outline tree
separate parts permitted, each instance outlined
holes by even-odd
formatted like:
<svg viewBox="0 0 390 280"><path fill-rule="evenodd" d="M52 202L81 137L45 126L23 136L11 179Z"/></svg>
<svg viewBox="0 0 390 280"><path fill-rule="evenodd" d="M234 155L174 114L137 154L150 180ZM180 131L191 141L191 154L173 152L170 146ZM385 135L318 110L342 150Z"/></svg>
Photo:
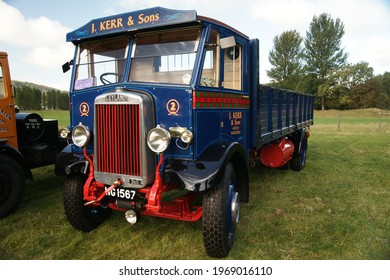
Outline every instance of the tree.
<svg viewBox="0 0 390 280"><path fill-rule="evenodd" d="M18 87L15 101L18 106L22 111L27 110L55 109L65 110L69 110L69 97L67 92L52 89L46 90L42 90L38 88L27 85L23 85Z"/></svg>
<svg viewBox="0 0 390 280"><path fill-rule="evenodd" d="M17 89L16 100L15 100L17 105L18 105L21 110L40 110L41 108L41 91L24 85L18 88Z"/></svg>
<svg viewBox="0 0 390 280"><path fill-rule="evenodd" d="M64 92L62 92L58 91L57 104L57 109L64 110L69 110L69 97L68 93Z"/></svg>
<svg viewBox="0 0 390 280"><path fill-rule="evenodd" d="M387 95L390 100L390 74L389 72L385 72L382 76L382 82L384 89L385 94ZM390 104L389 105L390 107Z"/></svg>
<svg viewBox="0 0 390 280"><path fill-rule="evenodd" d="M293 30L294 31L289 31L283 32L280 36L276 36L273 41L274 45L273 49L269 52L269 61L274 67L270 70L267 71L267 75L271 78L273 83L284 88L295 90L298 88L297 83L302 67L302 48L301 46L303 39L297 31Z"/></svg>
<svg viewBox="0 0 390 280"><path fill-rule="evenodd" d="M352 100L352 104L351 108L369 108L390 109L390 92L389 88L390 82L390 73L384 73L386 74L376 76L367 81L352 88L350 95L350 99Z"/></svg>
<svg viewBox="0 0 390 280"><path fill-rule="evenodd" d="M349 109L355 107L356 102L355 101L350 94L352 89L360 85L364 84L368 81L373 78L373 68L369 66L367 62L360 62L356 64L347 64L343 66L337 71L328 77L326 81L320 85L318 91L321 96L327 95L327 100L325 100L325 105L330 108L335 109Z"/></svg>
<svg viewBox="0 0 390 280"><path fill-rule="evenodd" d="M349 89L349 90L357 86L365 83L369 80L374 77L373 71L374 72L373 68L369 66L368 62L360 62L356 64L347 64L341 67L339 71L337 71L335 76L337 84L341 85Z"/></svg>
<svg viewBox="0 0 390 280"><path fill-rule="evenodd" d="M44 107L47 109L51 109L68 110L69 108L69 102L68 93L66 92L62 92L58 90L51 89L46 92L45 97L46 103L44 103Z"/></svg>
<svg viewBox="0 0 390 280"><path fill-rule="evenodd" d="M29 97L30 97L30 109L35 110L41 110L42 108L41 99L42 101L42 94L41 90L37 89L32 89L32 92Z"/></svg>
<svg viewBox="0 0 390 280"><path fill-rule="evenodd" d="M56 91L52 90L50 90L46 92L46 101L47 99L46 107L49 109L56 109Z"/></svg>
<svg viewBox="0 0 390 280"><path fill-rule="evenodd" d="M324 13L319 16L314 16L309 28L306 34L304 55L304 59L306 63L306 72L310 77L314 77L315 81L308 83L315 87L308 90L311 92L317 92L317 95L321 97L321 106L324 111L325 107L325 98L328 93L322 89L327 88L322 86L327 80L327 79L344 65L348 56L341 47L341 40L344 34L344 25L339 18L333 20L330 15ZM320 88L323 91L318 91Z"/></svg>

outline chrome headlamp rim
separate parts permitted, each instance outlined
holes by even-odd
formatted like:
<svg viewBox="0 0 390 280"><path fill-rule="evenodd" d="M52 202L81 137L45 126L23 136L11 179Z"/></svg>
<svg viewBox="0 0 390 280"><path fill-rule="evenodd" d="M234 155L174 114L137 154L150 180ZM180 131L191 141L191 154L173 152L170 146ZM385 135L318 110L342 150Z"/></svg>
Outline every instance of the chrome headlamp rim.
<svg viewBox="0 0 390 280"><path fill-rule="evenodd" d="M71 132L69 128L67 127L65 128L63 128L59 130L59 136L63 139L69 139L71 136Z"/></svg>
<svg viewBox="0 0 390 280"><path fill-rule="evenodd" d="M89 128L81 123L80 123L74 127L72 131L72 140L75 145L81 148L84 148L89 143L91 136Z"/></svg>
<svg viewBox="0 0 390 280"><path fill-rule="evenodd" d="M158 154L159 154L165 151L168 147L170 143L171 137L170 133L159 125L158 126L150 130L147 136L147 143L150 149L154 152Z"/></svg>
<svg viewBox="0 0 390 280"><path fill-rule="evenodd" d="M182 142L186 144L190 144L192 142L193 138L193 133L185 127L182 127L179 126L175 127L171 127L169 128L169 132L172 138L180 138Z"/></svg>
<svg viewBox="0 0 390 280"><path fill-rule="evenodd" d="M180 137L182 142L188 144L190 144L192 142L193 138L193 133L189 130L184 130L181 135L181 137Z"/></svg>

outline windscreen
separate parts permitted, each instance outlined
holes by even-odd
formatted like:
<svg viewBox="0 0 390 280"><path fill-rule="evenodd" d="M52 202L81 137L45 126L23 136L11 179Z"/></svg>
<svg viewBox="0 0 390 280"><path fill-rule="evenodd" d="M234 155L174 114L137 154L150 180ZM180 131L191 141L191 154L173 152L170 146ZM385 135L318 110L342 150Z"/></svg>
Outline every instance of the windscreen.
<svg viewBox="0 0 390 280"><path fill-rule="evenodd" d="M80 44L79 49L78 61L76 65L76 76L74 86L74 90L79 90L90 87L103 85L123 82L127 50L129 39L124 37L119 38L109 39L88 42Z"/></svg>
<svg viewBox="0 0 390 280"><path fill-rule="evenodd" d="M188 28L169 31L140 34L136 37L133 49L131 63L129 81L143 82L160 83L183 84L187 85L190 83L195 63L196 56L198 49L200 33L200 28Z"/></svg>

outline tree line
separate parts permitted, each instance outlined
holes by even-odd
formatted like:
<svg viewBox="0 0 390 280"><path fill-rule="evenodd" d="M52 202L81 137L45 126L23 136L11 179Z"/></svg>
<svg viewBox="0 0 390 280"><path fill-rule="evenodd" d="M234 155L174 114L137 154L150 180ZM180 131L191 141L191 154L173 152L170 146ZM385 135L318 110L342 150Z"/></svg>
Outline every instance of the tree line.
<svg viewBox="0 0 390 280"><path fill-rule="evenodd" d="M15 100L16 104L22 111L27 110L39 110L48 109L52 110L56 109L61 110L69 110L69 102L68 93L66 92L52 89L48 90L42 90L36 87L31 86L27 85L23 85L16 88L16 96Z"/></svg>
<svg viewBox="0 0 390 280"><path fill-rule="evenodd" d="M295 30L286 31L274 38L274 45L267 58L273 67L266 73L271 79L271 85L297 91L315 94L316 98L315 104L317 109L348 109L371 108L390 109L390 72L374 76L374 70L365 60L355 64L347 63L348 55L341 46L343 36L345 32L343 23L339 18L334 19L328 14L324 13L318 16L314 16L304 38Z"/></svg>

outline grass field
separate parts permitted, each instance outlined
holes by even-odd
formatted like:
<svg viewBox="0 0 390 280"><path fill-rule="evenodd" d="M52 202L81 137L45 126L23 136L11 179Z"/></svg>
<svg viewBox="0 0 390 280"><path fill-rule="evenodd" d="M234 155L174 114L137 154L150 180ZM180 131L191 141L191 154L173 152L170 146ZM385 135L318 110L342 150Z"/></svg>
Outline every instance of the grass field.
<svg viewBox="0 0 390 280"><path fill-rule="evenodd" d="M315 124L311 130L306 168L301 173L289 170L269 169L259 165L250 170L250 202L241 206L241 218L233 248L227 259L350 259L355 260L390 259L390 115L384 115L379 119L375 110L361 110L340 113L336 111L315 112ZM110 219L92 233L82 233L73 229L65 218L62 203L64 177L54 176L54 165L34 170L34 182L28 182L25 196L17 212L0 221L0 259L210 259L203 249L201 222L189 223L149 217L145 217L133 227L125 221L123 212L114 212ZM47 118L61 118L65 127L68 116L62 112L55 112L53 116L43 116Z"/></svg>
<svg viewBox="0 0 390 280"><path fill-rule="evenodd" d="M33 111L37 113L45 119L57 119L59 127L62 128L66 127L70 122L70 118L69 113L68 111L54 110L45 110L41 111Z"/></svg>

